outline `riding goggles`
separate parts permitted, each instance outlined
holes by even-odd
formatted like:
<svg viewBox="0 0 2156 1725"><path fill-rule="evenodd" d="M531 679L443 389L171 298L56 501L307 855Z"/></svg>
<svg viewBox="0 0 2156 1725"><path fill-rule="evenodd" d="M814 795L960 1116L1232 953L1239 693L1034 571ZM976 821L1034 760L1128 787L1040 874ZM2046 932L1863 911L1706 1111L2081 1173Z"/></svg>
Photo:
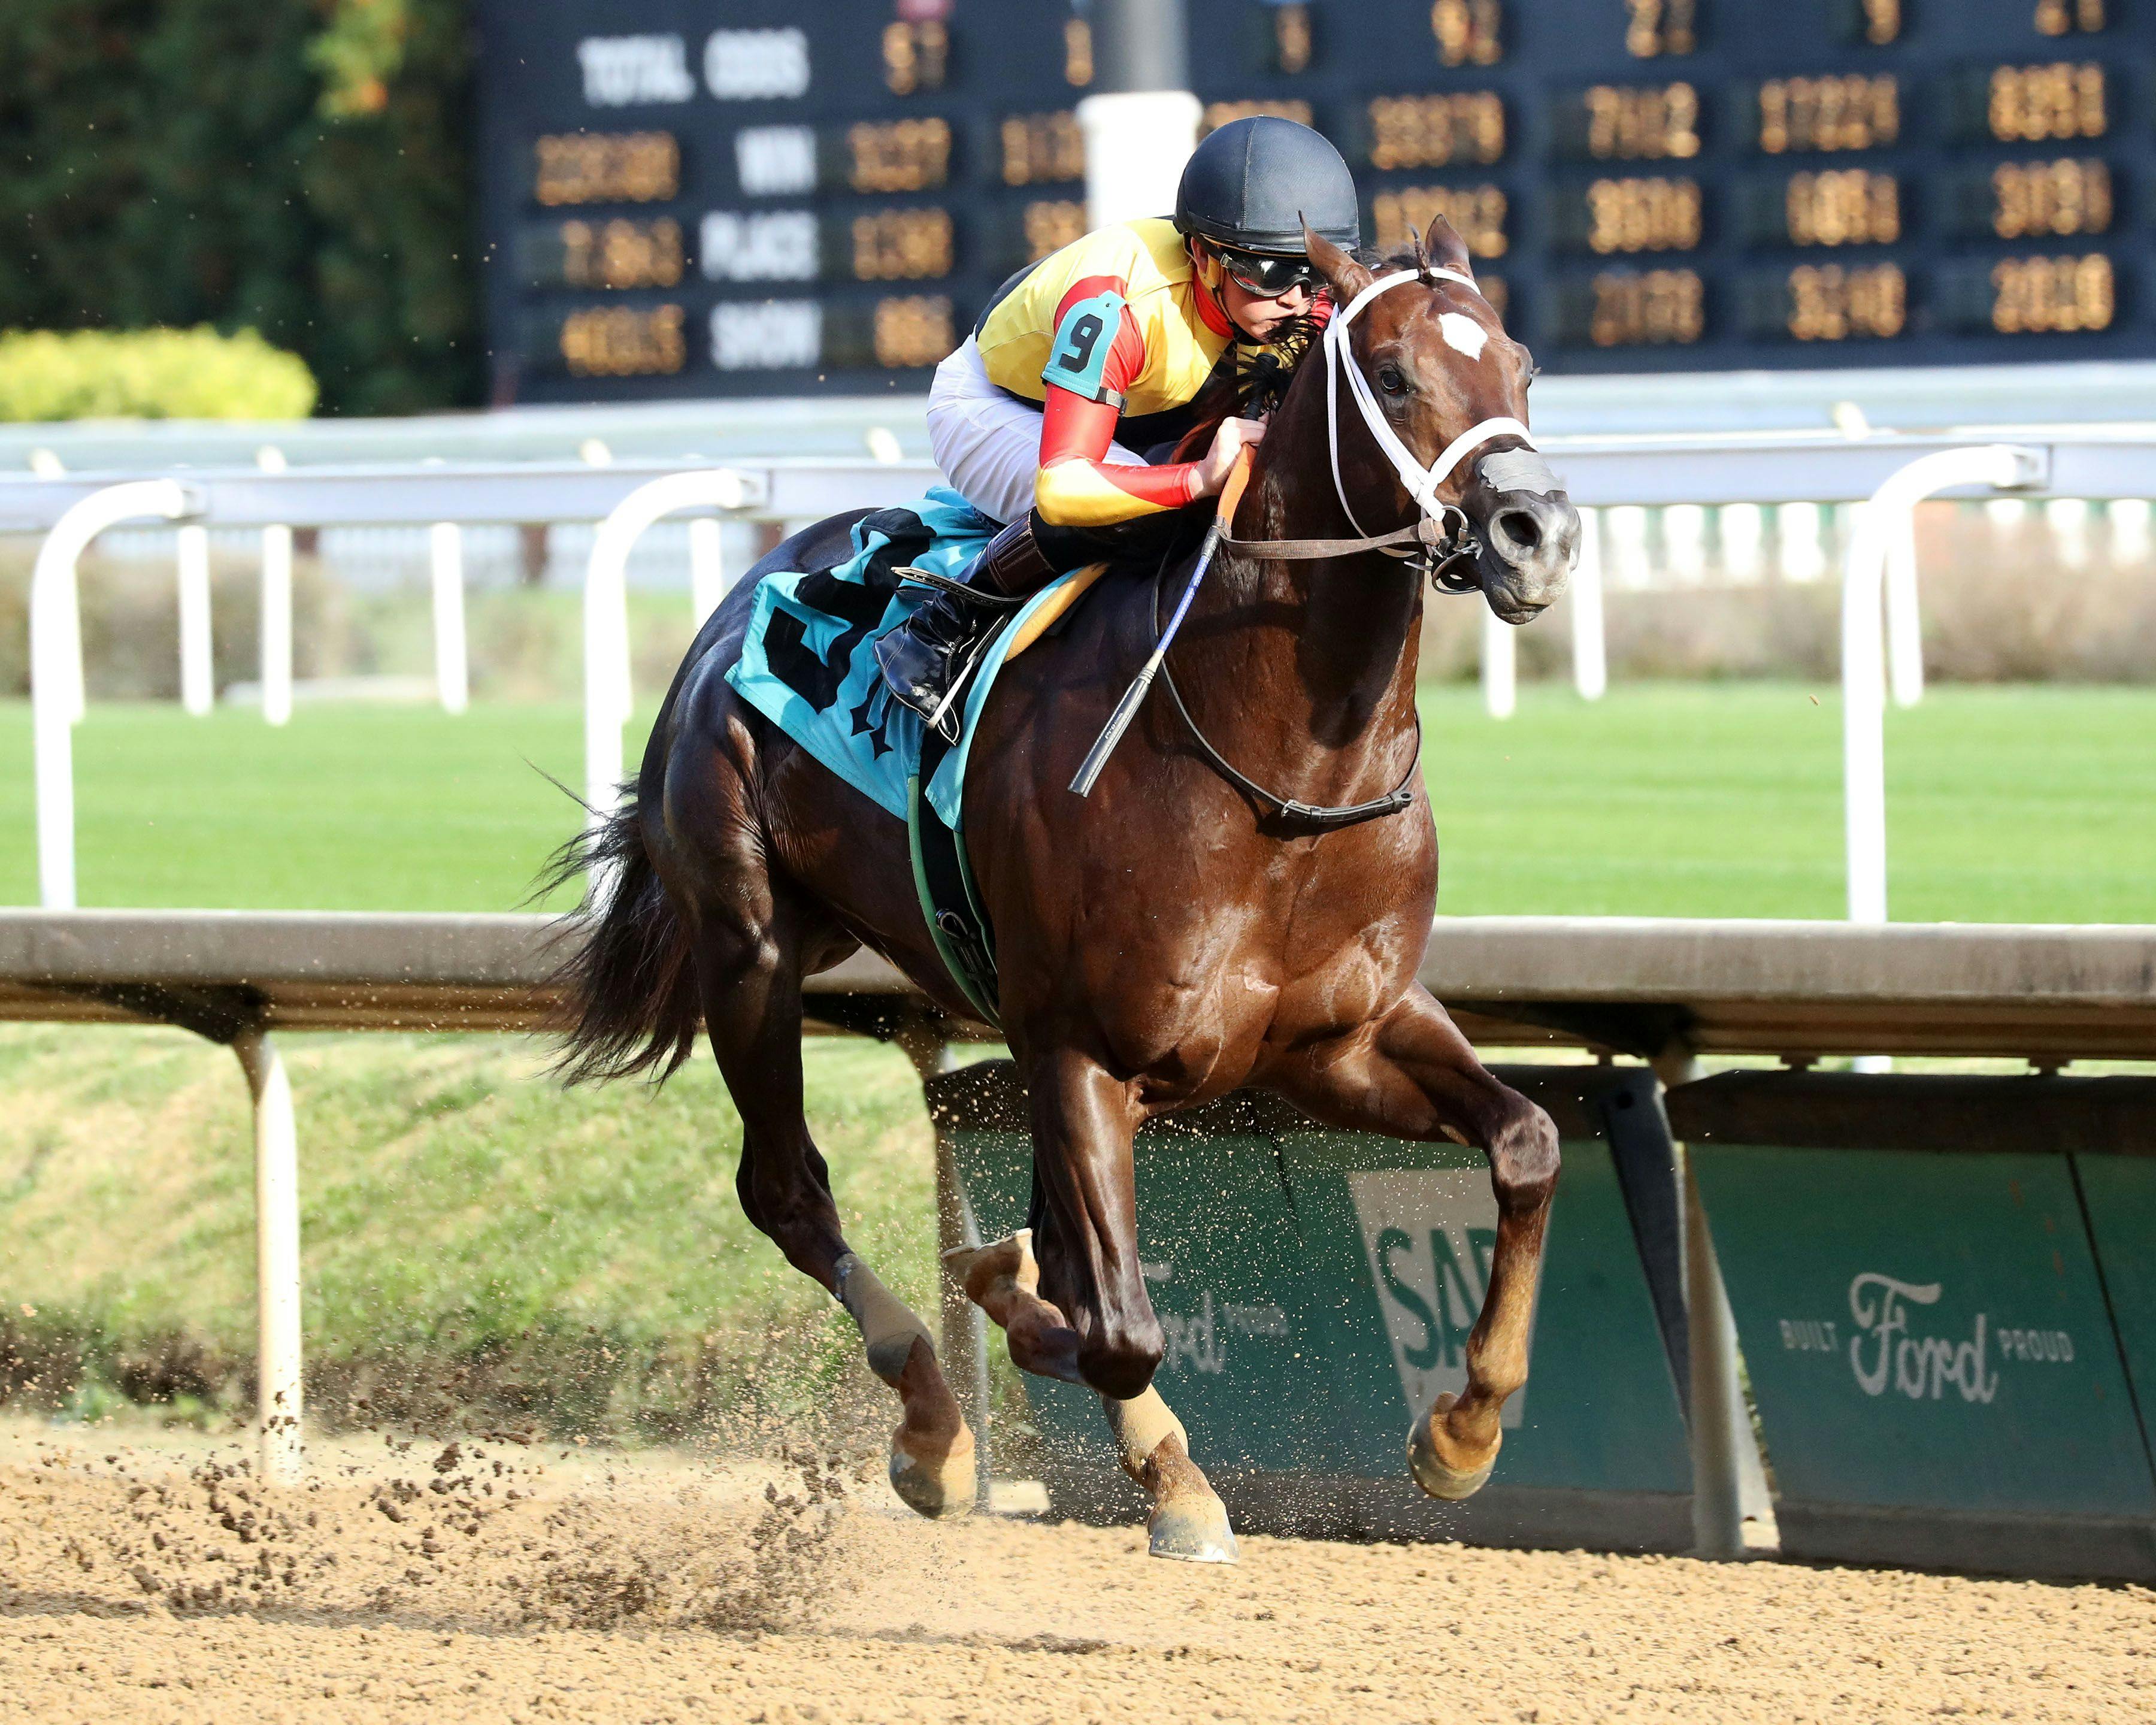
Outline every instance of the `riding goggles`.
<svg viewBox="0 0 2156 1725"><path fill-rule="evenodd" d="M1248 291L1263 299L1280 298L1298 285L1314 295L1323 281L1320 273L1306 257L1270 255L1215 247L1227 275Z"/></svg>

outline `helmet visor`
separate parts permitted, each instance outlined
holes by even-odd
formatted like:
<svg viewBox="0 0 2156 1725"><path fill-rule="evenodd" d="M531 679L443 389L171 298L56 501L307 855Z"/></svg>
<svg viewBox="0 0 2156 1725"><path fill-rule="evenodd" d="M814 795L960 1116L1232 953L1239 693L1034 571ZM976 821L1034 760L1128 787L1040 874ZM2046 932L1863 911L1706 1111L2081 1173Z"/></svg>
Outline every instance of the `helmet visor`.
<svg viewBox="0 0 2156 1725"><path fill-rule="evenodd" d="M1217 249L1226 274L1245 290L1261 298L1277 298L1300 286L1313 295L1322 284L1322 274L1306 257L1277 256L1251 253L1223 246Z"/></svg>

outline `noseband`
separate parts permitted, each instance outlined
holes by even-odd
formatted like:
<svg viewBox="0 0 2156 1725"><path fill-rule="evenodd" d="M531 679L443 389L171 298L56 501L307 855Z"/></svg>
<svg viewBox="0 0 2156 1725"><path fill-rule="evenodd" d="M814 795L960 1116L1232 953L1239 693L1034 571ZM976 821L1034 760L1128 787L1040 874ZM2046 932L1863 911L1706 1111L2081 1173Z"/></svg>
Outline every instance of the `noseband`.
<svg viewBox="0 0 2156 1725"><path fill-rule="evenodd" d="M1353 321L1377 295L1406 283L1450 280L1481 295L1471 276L1432 266L1425 270L1402 270L1375 279L1328 321L1322 341L1326 361L1328 447L1336 495L1358 537L1319 540L1245 540L1224 535L1222 545L1253 556L1287 560L1317 560L1373 551L1416 564L1440 588L1460 594L1479 590L1471 564L1481 548L1465 511L1436 495L1469 453L1496 436L1515 436L1526 447L1489 459L1511 457L1502 489L1548 492L1560 489L1556 475L1538 456L1526 424L1509 416L1482 419L1451 440L1428 467L1419 462L1388 422L1369 381L1354 360L1348 335ZM1383 535L1367 535L1348 498L1340 466L1340 380L1342 374L1363 423L1417 506L1419 518L1408 526Z"/></svg>
<svg viewBox="0 0 2156 1725"><path fill-rule="evenodd" d="M1486 476L1502 490L1557 491L1560 482L1534 449L1525 424L1509 416L1484 419L1452 439L1429 467L1419 464L1387 422L1368 380L1354 361L1348 332L1353 318L1378 295L1407 281L1449 280L1477 291L1471 277L1450 270L1404 270L1376 279L1329 321L1324 334L1331 466L1338 501L1359 537L1269 541L1236 539L1222 523L1217 546L1261 558L1315 561L1374 551L1414 563L1440 588L1460 594L1479 590L1471 567L1481 549L1465 511L1435 495L1467 454L1496 436L1516 436L1525 447L1491 455ZM1229 782L1273 814L1287 830L1322 833L1401 813L1412 806L1420 772L1419 718L1416 752L1400 783L1382 797L1354 805L1314 805L1279 796L1238 770L1206 737L1186 704L1163 655L1173 629L1160 634L1158 581L1152 587L1154 632L1161 638L1159 678L1204 758ZM1367 536L1349 501L1340 470L1338 407L1342 372L1364 424L1418 507L1417 521L1389 534Z"/></svg>

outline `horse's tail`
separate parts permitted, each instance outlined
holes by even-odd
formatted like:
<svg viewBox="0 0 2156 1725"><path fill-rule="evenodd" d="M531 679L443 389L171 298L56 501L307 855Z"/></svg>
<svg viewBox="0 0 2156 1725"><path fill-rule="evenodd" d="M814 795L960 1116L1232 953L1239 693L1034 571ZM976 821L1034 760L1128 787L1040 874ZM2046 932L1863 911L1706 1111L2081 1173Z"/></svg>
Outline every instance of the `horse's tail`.
<svg viewBox="0 0 2156 1725"><path fill-rule="evenodd" d="M689 1057L701 1020L701 1004L686 929L647 851L638 798L631 781L614 810L562 845L548 860L534 894L542 896L583 875L589 884L581 911L564 922L557 938L564 952L550 978L562 999L552 1027L564 1037L554 1070L568 1084L648 1074L661 1084ZM604 895L595 909L593 893Z"/></svg>

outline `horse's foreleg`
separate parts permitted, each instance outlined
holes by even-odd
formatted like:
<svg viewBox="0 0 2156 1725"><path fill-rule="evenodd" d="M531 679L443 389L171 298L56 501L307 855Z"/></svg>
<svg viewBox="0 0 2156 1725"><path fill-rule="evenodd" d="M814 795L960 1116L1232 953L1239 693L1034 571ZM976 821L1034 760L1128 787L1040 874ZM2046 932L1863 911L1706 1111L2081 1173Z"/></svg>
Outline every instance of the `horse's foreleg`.
<svg viewBox="0 0 2156 1725"><path fill-rule="evenodd" d="M1414 1422L1408 1443L1411 1471L1425 1491L1442 1499L1466 1498L1487 1481L1501 1444L1502 1404L1526 1383L1532 1312L1549 1204L1560 1170L1556 1131L1546 1112L1493 1077L1436 1001L1417 985L1385 1018L1346 1037L1315 1045L1268 1081L1308 1111L1336 1126L1421 1141L1443 1137L1482 1150L1489 1160L1499 1215L1487 1290L1466 1348L1467 1384L1460 1394L1443 1394Z"/></svg>
<svg viewBox="0 0 2156 1725"><path fill-rule="evenodd" d="M744 1124L743 1153L736 1186L746 1214L796 1266L839 1299L860 1329L870 1370L900 1394L905 1414L892 1439L889 1472L894 1488L910 1507L930 1517L960 1514L971 1507L976 1490L974 1440L942 1373L927 1327L849 1247L841 1233L825 1162L809 1137L803 1107L801 969L798 917L759 880L755 890L732 893L701 917L696 959L707 1028L717 1060Z"/></svg>
<svg viewBox="0 0 2156 1725"><path fill-rule="evenodd" d="M1187 1433L1150 1382L1163 1353L1163 1337L1146 1290L1137 1249L1133 1142L1139 1114L1128 1086L1076 1050L1061 1050L1034 1061L1027 1073L1037 1175L1034 1216L1042 1261L1034 1262L1033 1229L981 1251L970 1267L967 1288L1011 1334L1014 1358L1023 1366L1090 1385L1101 1394L1123 1468L1152 1498L1148 1546L1156 1557L1232 1563L1237 1548L1224 1507L1189 1455Z"/></svg>

